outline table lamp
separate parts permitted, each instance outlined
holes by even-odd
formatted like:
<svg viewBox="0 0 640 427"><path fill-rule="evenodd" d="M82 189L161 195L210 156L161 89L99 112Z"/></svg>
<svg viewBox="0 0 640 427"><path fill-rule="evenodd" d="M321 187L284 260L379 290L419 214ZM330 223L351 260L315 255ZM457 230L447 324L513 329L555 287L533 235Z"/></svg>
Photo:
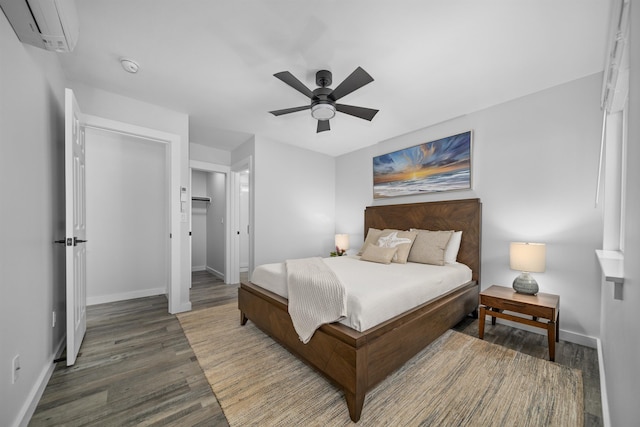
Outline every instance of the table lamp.
<svg viewBox="0 0 640 427"><path fill-rule="evenodd" d="M523 272L513 281L513 289L518 293L534 295L538 293L539 288L537 283L530 273L535 272L545 272L546 245L543 243L532 243L512 242L510 245L510 269Z"/></svg>
<svg viewBox="0 0 640 427"><path fill-rule="evenodd" d="M347 234L336 234L335 237L335 242L336 252L337 256L341 256L344 255L349 248L349 235Z"/></svg>

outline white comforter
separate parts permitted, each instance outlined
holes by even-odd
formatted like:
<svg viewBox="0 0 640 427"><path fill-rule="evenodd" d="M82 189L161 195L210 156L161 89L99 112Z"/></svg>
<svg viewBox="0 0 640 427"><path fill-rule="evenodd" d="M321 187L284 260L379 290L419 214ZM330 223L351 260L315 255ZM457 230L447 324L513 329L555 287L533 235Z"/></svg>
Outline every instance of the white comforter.
<svg viewBox="0 0 640 427"><path fill-rule="evenodd" d="M347 316L339 322L359 331L364 331L441 295L471 280L471 269L465 265L458 263L441 266L414 263L400 264L380 264L362 261L357 256L322 258L333 271L340 282L345 286L347 295ZM288 299L286 268L284 263L264 264L255 269L250 279L253 283Z"/></svg>

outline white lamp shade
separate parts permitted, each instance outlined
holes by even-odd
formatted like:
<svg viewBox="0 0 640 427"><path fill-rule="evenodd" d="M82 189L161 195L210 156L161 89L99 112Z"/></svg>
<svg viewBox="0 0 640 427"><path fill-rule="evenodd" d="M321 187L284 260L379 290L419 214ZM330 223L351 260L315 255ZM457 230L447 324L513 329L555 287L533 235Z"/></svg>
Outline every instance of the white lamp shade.
<svg viewBox="0 0 640 427"><path fill-rule="evenodd" d="M335 244L336 248L340 249L345 251L349 249L349 235L347 234L336 234L335 237Z"/></svg>
<svg viewBox="0 0 640 427"><path fill-rule="evenodd" d="M543 243L532 243L512 242L510 245L510 269L525 272L545 272L546 250L546 245Z"/></svg>

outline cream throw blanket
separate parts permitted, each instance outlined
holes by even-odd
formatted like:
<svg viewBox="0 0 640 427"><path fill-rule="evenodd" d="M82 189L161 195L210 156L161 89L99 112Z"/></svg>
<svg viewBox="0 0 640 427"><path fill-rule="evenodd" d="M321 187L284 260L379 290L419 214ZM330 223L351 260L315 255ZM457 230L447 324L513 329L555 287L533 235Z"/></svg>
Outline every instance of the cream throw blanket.
<svg viewBox="0 0 640 427"><path fill-rule="evenodd" d="M286 260L288 296L288 310L295 329L301 341L306 344L311 338L316 330L323 324L342 320L347 314L347 303L346 290L332 270L318 257L312 258Z"/></svg>

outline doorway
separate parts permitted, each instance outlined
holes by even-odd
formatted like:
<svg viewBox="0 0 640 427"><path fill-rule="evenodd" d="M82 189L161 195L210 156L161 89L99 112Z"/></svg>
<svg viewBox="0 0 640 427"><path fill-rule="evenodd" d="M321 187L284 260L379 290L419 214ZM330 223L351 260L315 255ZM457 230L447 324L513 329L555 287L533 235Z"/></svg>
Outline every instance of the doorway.
<svg viewBox="0 0 640 427"><path fill-rule="evenodd" d="M225 193L224 218L219 212L215 221L224 222L224 269L223 276L226 284L237 284L240 280L241 249L244 259L243 269L250 274L253 268L253 229L254 219L252 207L253 203L253 192L252 157L249 156L231 167L227 166L194 160L190 161L191 171L214 172L224 175L224 187ZM193 252L191 252L192 266L197 266L193 261ZM216 201L212 198L211 203L215 206ZM192 197L198 195L192 190ZM193 215L191 226L193 235ZM190 188L194 189L193 181ZM193 245L189 248L193 251Z"/></svg>
<svg viewBox="0 0 640 427"><path fill-rule="evenodd" d="M166 144L134 136L97 129L88 128L85 133L87 166L86 170L87 206L87 223L91 224L87 233L87 253L91 260L87 265L87 304L92 305L167 293L169 273L165 267L170 261L169 242L167 238L168 216L168 204L166 188Z"/></svg>
<svg viewBox="0 0 640 427"><path fill-rule="evenodd" d="M226 181L227 177L225 173L192 169L191 174L192 204L191 231L191 260L192 272L201 271L206 271L224 280L225 276L226 222L227 199L226 190Z"/></svg>

